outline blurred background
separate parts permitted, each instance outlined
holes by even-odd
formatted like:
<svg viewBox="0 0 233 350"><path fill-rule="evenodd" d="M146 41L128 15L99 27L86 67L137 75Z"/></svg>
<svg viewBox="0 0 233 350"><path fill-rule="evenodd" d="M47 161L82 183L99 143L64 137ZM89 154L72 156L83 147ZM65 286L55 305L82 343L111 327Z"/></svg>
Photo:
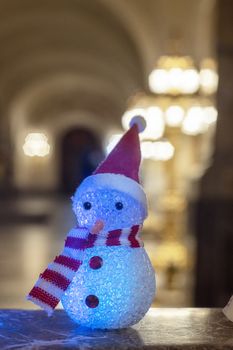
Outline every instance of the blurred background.
<svg viewBox="0 0 233 350"><path fill-rule="evenodd" d="M157 273L157 296L154 305L163 307L208 306L224 306L233 291L233 136L233 17L233 4L231 0L45 0L35 1L0 0L0 239L0 308L32 308L32 304L25 301L25 297L40 273L61 249L67 232L75 223L70 197L82 179L91 173L128 127L129 120L135 115L143 115L148 126L141 136L141 145L143 158L141 178L149 199L150 212L143 231L145 245Z"/></svg>

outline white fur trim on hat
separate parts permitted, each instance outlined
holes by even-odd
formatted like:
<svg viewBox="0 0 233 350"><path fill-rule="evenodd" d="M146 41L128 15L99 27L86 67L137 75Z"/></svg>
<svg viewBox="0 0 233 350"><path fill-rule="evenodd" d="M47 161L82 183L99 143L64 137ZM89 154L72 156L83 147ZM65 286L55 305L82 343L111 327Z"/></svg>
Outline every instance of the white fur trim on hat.
<svg viewBox="0 0 233 350"><path fill-rule="evenodd" d="M135 181L130 178L126 177L125 175L109 173L101 173L99 174L91 175L84 180L78 188L76 192L74 197L80 194L84 191L93 190L93 186L95 188L102 187L106 187L120 191L130 195L132 197L144 205L147 210L147 201L145 193L141 185Z"/></svg>

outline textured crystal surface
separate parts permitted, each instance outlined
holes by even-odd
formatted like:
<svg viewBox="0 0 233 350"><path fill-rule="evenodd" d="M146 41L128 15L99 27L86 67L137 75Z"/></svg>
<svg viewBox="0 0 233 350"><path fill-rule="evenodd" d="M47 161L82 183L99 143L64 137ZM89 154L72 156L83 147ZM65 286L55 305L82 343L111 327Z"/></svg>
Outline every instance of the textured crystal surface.
<svg viewBox="0 0 233 350"><path fill-rule="evenodd" d="M73 197L73 209L77 218L78 224L85 227L90 228L95 224L96 220L101 220L105 223L104 227L104 231L106 231L128 227L137 224L143 223L146 215L146 210L143 205L129 195L120 191L102 187L97 187L91 191L89 190L85 192L84 188L80 196L78 193ZM116 203L122 203L122 209L120 210L116 208L120 205ZM87 202L91 204L90 209L87 209ZM85 187L85 184L80 185Z"/></svg>
<svg viewBox="0 0 233 350"><path fill-rule="evenodd" d="M64 294L62 299L62 303L69 316L80 325L92 328L123 328L137 323L145 314L149 308L153 300L155 292L155 276L154 271L146 252L144 248L132 248L123 246L111 247L101 247L88 248L85 252L84 261L67 290ZM90 259L94 256L98 256L102 258L104 263L100 269L93 270L89 265ZM88 307L86 303L86 298L92 294L98 298L99 304L94 308Z"/></svg>
<svg viewBox="0 0 233 350"><path fill-rule="evenodd" d="M145 314L151 305L155 292L155 273L144 248L133 248L126 246L99 246L85 249L83 262L62 298L62 303L69 316L80 325L92 328L123 328L137 323ZM91 230L97 220L101 220L105 227L97 234L105 238L110 230L129 228L134 225L142 224L147 214L147 208L141 202L134 198L126 191L122 192L102 185L91 186L84 181L77 190L73 198L73 208L79 225Z"/></svg>

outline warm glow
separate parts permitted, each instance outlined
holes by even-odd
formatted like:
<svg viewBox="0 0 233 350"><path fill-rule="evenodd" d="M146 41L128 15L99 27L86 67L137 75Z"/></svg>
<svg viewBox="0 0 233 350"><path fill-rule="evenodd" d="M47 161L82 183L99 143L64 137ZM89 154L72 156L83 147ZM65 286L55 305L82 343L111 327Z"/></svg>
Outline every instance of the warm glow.
<svg viewBox="0 0 233 350"><path fill-rule="evenodd" d="M209 125L215 123L217 120L218 113L216 108L212 106L209 106L204 108L204 117L205 123L207 123Z"/></svg>
<svg viewBox="0 0 233 350"><path fill-rule="evenodd" d="M119 141L123 135L124 134L113 134L110 138L108 143L106 147L106 154L109 154L113 149Z"/></svg>
<svg viewBox="0 0 233 350"><path fill-rule="evenodd" d="M149 86L151 91L158 94L170 94L174 95L183 94L192 94L198 91L200 85L200 81L199 72L196 70L190 57L168 56L162 56L159 61L157 67L150 73L149 78Z"/></svg>
<svg viewBox="0 0 233 350"><path fill-rule="evenodd" d="M212 69L204 68L206 69L201 69L200 74L200 82L201 90L206 94L212 94L216 92L218 84L218 76L217 72Z"/></svg>
<svg viewBox="0 0 233 350"><path fill-rule="evenodd" d="M180 93L185 94L191 94L196 92L199 88L199 72L195 69L189 69L185 70L180 68L173 68L167 71L162 69L155 69L149 76L149 86L152 92L159 94L164 93L170 93L175 95Z"/></svg>
<svg viewBox="0 0 233 350"><path fill-rule="evenodd" d="M154 142L154 151L152 157L152 159L157 160L166 161L172 158L175 150L173 145L168 141L164 140L165 141L160 141Z"/></svg>
<svg viewBox="0 0 233 350"><path fill-rule="evenodd" d="M148 139L152 139L154 140L159 138L163 136L165 126L164 122L163 113L162 109L156 106L152 106L154 107L144 108L136 108L125 112L122 118L122 123L123 127L127 130L129 127L130 120L135 116L136 116L140 115L144 117L146 121L146 127L144 131L145 132L140 133L140 139L143 140Z"/></svg>
<svg viewBox="0 0 233 350"><path fill-rule="evenodd" d="M122 117L122 125L125 130L128 130L131 119L136 116L145 116L145 109L143 108L134 108L125 112L123 116Z"/></svg>
<svg viewBox="0 0 233 350"><path fill-rule="evenodd" d="M184 113L185 113L183 108L177 105L173 105L169 107L168 107L166 111L165 112L165 117L167 125L172 127L176 127L180 126L182 121L184 117Z"/></svg>
<svg viewBox="0 0 233 350"><path fill-rule="evenodd" d="M26 136L25 141L23 148L24 154L27 156L33 157L37 156L38 157L44 157L49 154L50 150L50 145L48 144L48 140L45 134L41 133L30 133Z"/></svg>
<svg viewBox="0 0 233 350"><path fill-rule="evenodd" d="M141 147L142 158L147 159L152 159L158 161L166 161L172 158L175 150L174 147L169 141L165 140L160 140L162 141L142 141L140 145ZM124 134L113 134L110 138L108 144L106 148L106 152L108 155L120 140L123 135Z"/></svg>
<svg viewBox="0 0 233 350"><path fill-rule="evenodd" d="M179 68L172 68L167 72L168 74L168 89L171 91L178 92L182 90L183 80L183 73L184 73L183 69Z"/></svg>
<svg viewBox="0 0 233 350"><path fill-rule="evenodd" d="M145 141L141 142L141 149L142 157L145 159L150 159L152 157L153 153L153 142L149 141Z"/></svg>
<svg viewBox="0 0 233 350"><path fill-rule="evenodd" d="M171 264L173 264L178 267L185 267L187 264L188 259L186 247L181 244L177 241L167 241L160 245L159 249L157 251L157 256L156 263L157 267L167 267Z"/></svg>
<svg viewBox="0 0 233 350"><path fill-rule="evenodd" d="M151 91L155 93L165 93L167 92L169 87L169 83L168 79L169 79L167 71L166 71L163 69L155 69L154 72L153 70L149 76L149 86Z"/></svg>
<svg viewBox="0 0 233 350"><path fill-rule="evenodd" d="M141 134L141 138L144 139L156 139L161 138L164 132L165 124L164 126L163 111L158 107L149 107L146 111L145 118L147 126L146 125L145 131Z"/></svg>
<svg viewBox="0 0 233 350"><path fill-rule="evenodd" d="M192 107L188 110L187 115L184 120L182 124L182 130L185 134L190 135L196 135L204 132L207 130L208 126L205 121L205 116L204 109L198 106L194 107Z"/></svg>
<svg viewBox="0 0 233 350"><path fill-rule="evenodd" d="M188 69L184 71L183 72L183 78L181 91L183 91L183 93L190 94L194 93L198 91L199 87L200 80L198 71L195 69Z"/></svg>
<svg viewBox="0 0 233 350"><path fill-rule="evenodd" d="M164 140L160 141L153 142L149 141L143 141L141 144L142 157L145 159L152 159L158 161L166 161L172 158L175 150L173 145L168 141Z"/></svg>

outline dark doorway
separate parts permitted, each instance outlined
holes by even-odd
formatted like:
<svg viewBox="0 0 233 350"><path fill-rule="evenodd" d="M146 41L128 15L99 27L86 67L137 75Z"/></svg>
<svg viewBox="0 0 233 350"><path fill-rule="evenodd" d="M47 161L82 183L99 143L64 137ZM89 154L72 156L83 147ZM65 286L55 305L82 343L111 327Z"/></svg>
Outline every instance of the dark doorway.
<svg viewBox="0 0 233 350"><path fill-rule="evenodd" d="M62 191L68 194L72 194L84 178L92 174L98 164L103 158L103 153L102 148L100 142L97 138L92 132L88 130L83 128L69 130L64 136L62 143L62 154L61 165L62 167L61 172L62 176L61 183Z"/></svg>

